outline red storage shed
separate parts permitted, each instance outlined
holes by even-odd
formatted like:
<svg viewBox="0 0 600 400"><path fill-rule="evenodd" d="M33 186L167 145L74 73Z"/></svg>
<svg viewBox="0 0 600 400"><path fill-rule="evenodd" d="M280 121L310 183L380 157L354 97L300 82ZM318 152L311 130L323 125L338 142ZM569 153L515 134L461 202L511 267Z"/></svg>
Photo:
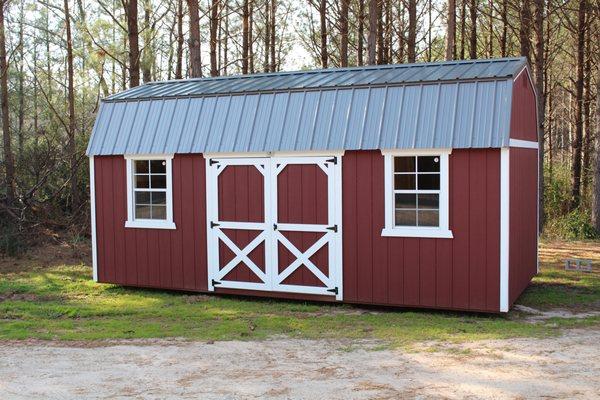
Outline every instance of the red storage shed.
<svg viewBox="0 0 600 400"><path fill-rule="evenodd" d="M496 312L506 312L537 272L538 144L535 94L526 60L518 58L394 65L154 82L103 99L89 144L94 280L130 286L369 304Z"/></svg>

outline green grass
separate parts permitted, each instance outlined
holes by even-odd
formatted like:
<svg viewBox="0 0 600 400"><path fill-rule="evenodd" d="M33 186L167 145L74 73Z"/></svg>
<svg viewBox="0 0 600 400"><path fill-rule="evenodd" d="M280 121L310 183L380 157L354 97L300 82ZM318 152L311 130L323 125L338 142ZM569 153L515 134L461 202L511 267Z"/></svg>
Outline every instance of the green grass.
<svg viewBox="0 0 600 400"><path fill-rule="evenodd" d="M198 340L264 339L283 335L298 338L372 338L384 340L391 345L400 345L435 339L458 342L471 340L516 337L544 337L558 334L562 328L600 326L600 316L577 319L554 318L536 323L526 321L520 313L512 313L507 316L444 312L389 309L364 309L350 306L221 296L207 296L155 290L134 289L104 284L97 284L90 280L91 269L84 265L29 268L21 272L0 272L0 339L43 339L78 340L179 337ZM600 279L598 274L567 273L548 266L518 302L532 307L571 306L574 302L591 304L600 300Z"/></svg>
<svg viewBox="0 0 600 400"><path fill-rule="evenodd" d="M566 308L575 311L600 310L600 242L593 241L585 242L554 242L542 243L540 250L541 273L533 279L532 283L519 299L519 303L539 309ZM594 272L588 272L564 271L564 262L565 258L580 258L593 260Z"/></svg>

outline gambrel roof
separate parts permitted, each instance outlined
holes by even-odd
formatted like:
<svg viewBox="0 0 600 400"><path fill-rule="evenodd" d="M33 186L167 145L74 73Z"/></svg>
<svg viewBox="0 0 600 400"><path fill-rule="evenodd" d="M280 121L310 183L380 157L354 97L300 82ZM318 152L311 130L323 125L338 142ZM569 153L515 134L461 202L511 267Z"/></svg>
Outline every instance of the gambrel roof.
<svg viewBox="0 0 600 400"><path fill-rule="evenodd" d="M110 96L102 101L87 151L88 155L288 151L429 148L482 148L508 146L513 79L528 65L523 57L497 59L407 64L275 73L153 82Z"/></svg>

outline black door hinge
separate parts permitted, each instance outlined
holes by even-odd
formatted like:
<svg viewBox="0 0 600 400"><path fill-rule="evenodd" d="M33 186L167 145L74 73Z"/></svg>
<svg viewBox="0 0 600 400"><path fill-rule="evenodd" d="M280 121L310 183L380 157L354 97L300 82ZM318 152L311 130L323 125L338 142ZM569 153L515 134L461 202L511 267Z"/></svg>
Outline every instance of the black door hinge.
<svg viewBox="0 0 600 400"><path fill-rule="evenodd" d="M210 222L210 227L211 229L215 227L220 226L220 224L218 223L216 223L213 221Z"/></svg>
<svg viewBox="0 0 600 400"><path fill-rule="evenodd" d="M275 230L279 229L278 228L277 224L273 224L273 229Z"/></svg>
<svg viewBox="0 0 600 400"><path fill-rule="evenodd" d="M325 228L327 229L337 233L338 231L338 226L336 223L336 225L329 227Z"/></svg>
<svg viewBox="0 0 600 400"><path fill-rule="evenodd" d="M331 292L335 294L336 296L338 293L338 287L336 287L332 289L327 289L328 292Z"/></svg>
<svg viewBox="0 0 600 400"><path fill-rule="evenodd" d="M337 165L337 156L335 156L332 158L325 161L327 162L331 162L335 165Z"/></svg>
<svg viewBox="0 0 600 400"><path fill-rule="evenodd" d="M222 282L217 281L213 279L211 281L212 286L216 286L222 284ZM336 289L337 291L337 288ZM337 292L336 293L337 295Z"/></svg>
<svg viewBox="0 0 600 400"><path fill-rule="evenodd" d="M220 162L218 161L213 159L209 159L209 165L212 166L213 164L217 164Z"/></svg>

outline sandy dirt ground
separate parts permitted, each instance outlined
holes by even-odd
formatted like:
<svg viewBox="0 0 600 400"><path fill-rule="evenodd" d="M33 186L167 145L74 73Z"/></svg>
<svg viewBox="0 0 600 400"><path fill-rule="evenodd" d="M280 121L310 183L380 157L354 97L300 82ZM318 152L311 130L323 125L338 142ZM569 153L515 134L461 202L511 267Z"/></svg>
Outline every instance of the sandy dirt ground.
<svg viewBox="0 0 600 400"><path fill-rule="evenodd" d="M219 342L211 343L170 340L127 341L87 344L32 341L0 343L0 399L144 398L238 399L366 399L431 398L600 398L600 330L576 330L566 332L561 338L482 341L459 345L436 342L422 344L410 351L403 349L381 349L381 343L370 341L317 341L282 339L254 342Z"/></svg>

